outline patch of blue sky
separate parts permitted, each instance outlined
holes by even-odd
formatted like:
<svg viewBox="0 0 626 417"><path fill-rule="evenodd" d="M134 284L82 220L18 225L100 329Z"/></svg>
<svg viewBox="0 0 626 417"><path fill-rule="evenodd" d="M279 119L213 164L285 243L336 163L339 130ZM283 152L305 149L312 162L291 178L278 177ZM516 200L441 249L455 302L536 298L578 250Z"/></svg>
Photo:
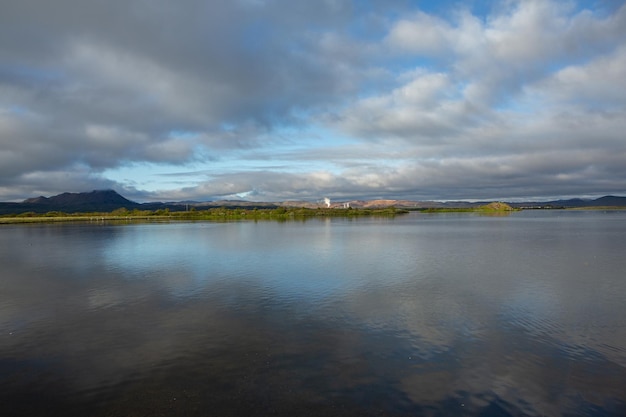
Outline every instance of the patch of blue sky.
<svg viewBox="0 0 626 417"><path fill-rule="evenodd" d="M168 137L170 138L183 139L196 139L200 134L200 132L187 130L177 129L173 129L168 132Z"/></svg>
<svg viewBox="0 0 626 417"><path fill-rule="evenodd" d="M317 124L312 124L298 134L302 141L295 142L294 147L300 146L301 142L305 142L308 149L312 149L322 147L342 146L355 143L355 139L345 135L340 134L321 125Z"/></svg>
<svg viewBox="0 0 626 417"><path fill-rule="evenodd" d="M198 170L196 166L191 166L183 167L176 165L170 165L147 163L136 163L106 170L102 174L103 177L123 185L145 191L173 190L188 186L192 186L205 179L206 175L202 170Z"/></svg>
<svg viewBox="0 0 626 417"><path fill-rule="evenodd" d="M25 107L18 105L10 105L7 110L10 113L17 116L27 116L31 114L31 112Z"/></svg>
<svg viewBox="0 0 626 417"><path fill-rule="evenodd" d="M58 69L55 69L43 67L36 67L21 65L4 65L0 64L0 79L5 78L9 78L23 82L41 84L48 84L46 83L61 81L65 79L65 74Z"/></svg>
<svg viewBox="0 0 626 417"><path fill-rule="evenodd" d="M493 110L501 115L509 115L510 117L519 116L519 117L526 116L532 116L536 114L538 110L544 105L540 100L535 100L524 99L522 100L508 100L504 101L493 107Z"/></svg>
<svg viewBox="0 0 626 417"><path fill-rule="evenodd" d="M24 120L28 120L32 121L37 119L39 115L35 112L29 108L25 106L17 104L3 104L0 100L0 114L9 114L12 118Z"/></svg>
<svg viewBox="0 0 626 417"><path fill-rule="evenodd" d="M439 17L445 20L454 20L459 10L467 10L474 15L482 19L491 13L496 3L492 0L417 0L390 2L364 0L353 3L356 16L376 16L379 22L392 22L405 17L413 12L421 12ZM365 19L355 19L347 29L348 33L360 39L373 40L384 34L389 27L373 25L366 17Z"/></svg>
<svg viewBox="0 0 626 417"><path fill-rule="evenodd" d="M358 99L363 99L379 95L395 88L401 87L418 74L451 73L451 61L443 55L437 56L414 53L403 53L394 55L381 57L379 62L374 62L374 65L381 69L380 74L372 78L362 85L358 94Z"/></svg>
<svg viewBox="0 0 626 417"><path fill-rule="evenodd" d="M494 5L493 0L467 0L463 1L457 0L424 0L415 2L416 8L425 13L438 16L445 19L453 18L458 11L463 9L468 10L474 15L480 18L483 18L492 12Z"/></svg>
<svg viewBox="0 0 626 417"><path fill-rule="evenodd" d="M619 0L586 0L584 1L580 1L579 4L592 11L595 15L599 16L604 17L608 16L616 12L619 8L623 6L623 1Z"/></svg>
<svg viewBox="0 0 626 417"><path fill-rule="evenodd" d="M217 174L225 174L239 172L252 172L267 171L287 173L299 173L315 171L335 169L335 165L325 157L315 157L315 151L310 148L293 148L280 148L262 151L258 150L242 154L238 158L227 161L222 161L216 164L207 165L207 172L211 172Z"/></svg>
<svg viewBox="0 0 626 417"><path fill-rule="evenodd" d="M484 21L491 15L495 13L501 13L503 7L506 8L516 7L517 2L495 2L492 0L420 0L413 2L416 9L428 14L434 15L449 21L454 21L459 11L466 10L478 18ZM576 14L583 10L588 10L596 16L601 17L609 16L617 11L623 5L623 1L619 0L570 0L572 1L562 2L562 6L569 7L570 15Z"/></svg>
<svg viewBox="0 0 626 417"><path fill-rule="evenodd" d="M272 31L271 27L268 23L261 20L256 20L248 23L239 33L240 39L240 43L245 50L251 53L262 53L264 50L268 42L270 42Z"/></svg>
<svg viewBox="0 0 626 417"><path fill-rule="evenodd" d="M385 68L393 74L400 76L408 72L419 70L425 72L439 72L443 70L449 70L449 61L443 56L439 56L441 57L407 53L390 57L386 57L384 62Z"/></svg>
<svg viewBox="0 0 626 417"><path fill-rule="evenodd" d="M541 103L537 102L537 97L530 97L527 91L524 87L516 88L511 87L511 89L503 88L496 92L490 106L491 109L496 112L525 113L535 113L538 109L537 105Z"/></svg>
<svg viewBox="0 0 626 417"><path fill-rule="evenodd" d="M184 165L178 165L147 163L134 163L106 170L102 173L103 177L128 187L132 187L143 191L154 192L164 190L174 190L186 187L192 187L218 176L246 172L272 171L277 172L301 172L321 169L318 162L291 161L277 153L270 155L258 155L249 158L245 156L202 163L191 163Z"/></svg>
<svg viewBox="0 0 626 417"><path fill-rule="evenodd" d="M385 1L387 2L374 2L370 0L353 1L354 15L355 17L344 30L349 35L355 39L368 42L377 41L383 38L387 33L389 22L396 20L402 16L406 10L406 6L403 1L399 6L396 2Z"/></svg>
<svg viewBox="0 0 626 417"><path fill-rule="evenodd" d="M237 127L238 126L234 124L229 122L223 122L219 124L220 131L221 130L225 132L234 131L235 131Z"/></svg>

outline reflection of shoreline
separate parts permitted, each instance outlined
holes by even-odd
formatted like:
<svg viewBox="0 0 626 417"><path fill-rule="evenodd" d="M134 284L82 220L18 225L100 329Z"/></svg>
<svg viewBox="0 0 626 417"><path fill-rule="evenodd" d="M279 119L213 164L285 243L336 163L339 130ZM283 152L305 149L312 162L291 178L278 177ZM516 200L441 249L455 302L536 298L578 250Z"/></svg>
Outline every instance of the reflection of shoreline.
<svg viewBox="0 0 626 417"><path fill-rule="evenodd" d="M505 217L509 216L514 212L510 211L503 211L501 212L476 212L476 214L480 216L497 217Z"/></svg>

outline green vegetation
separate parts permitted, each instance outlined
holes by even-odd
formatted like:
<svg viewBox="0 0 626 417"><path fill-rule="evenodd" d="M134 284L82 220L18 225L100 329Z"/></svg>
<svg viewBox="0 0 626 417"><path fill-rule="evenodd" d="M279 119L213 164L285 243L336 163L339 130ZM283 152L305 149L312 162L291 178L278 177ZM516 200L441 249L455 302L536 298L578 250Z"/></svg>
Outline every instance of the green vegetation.
<svg viewBox="0 0 626 417"><path fill-rule="evenodd" d="M332 208L292 208L280 207L273 209L259 209L229 208L222 207L203 210L193 209L189 211L172 211L168 209L150 210L129 210L125 208L121 208L108 213L75 213L69 214L56 211L40 214L30 212L13 215L0 216L0 223L28 223L51 222L86 221L129 221L134 220L173 221L177 220L186 221L230 221L253 220L274 220L278 221L297 220L304 220L312 218L377 216L390 217L408 212L394 207L375 209L360 209L350 208L346 209Z"/></svg>
<svg viewBox="0 0 626 417"><path fill-rule="evenodd" d="M521 210L512 207L506 203L500 202L493 202L488 204L476 207L452 208L454 207L446 208L429 208L422 211L429 213L434 213L467 212L471 213L499 215L503 214L507 214L511 212Z"/></svg>
<svg viewBox="0 0 626 417"><path fill-rule="evenodd" d="M507 212L515 211L519 210L514 208L509 205L509 204L501 202L493 202L486 205L479 207L479 210L485 212Z"/></svg>

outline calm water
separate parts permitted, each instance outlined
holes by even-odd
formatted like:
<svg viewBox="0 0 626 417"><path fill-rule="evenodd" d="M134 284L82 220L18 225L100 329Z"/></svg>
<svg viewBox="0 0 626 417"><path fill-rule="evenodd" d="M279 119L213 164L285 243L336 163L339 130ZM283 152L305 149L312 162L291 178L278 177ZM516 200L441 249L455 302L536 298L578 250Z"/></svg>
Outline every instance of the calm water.
<svg viewBox="0 0 626 417"><path fill-rule="evenodd" d="M324 416L626 416L626 212L535 211L515 213L506 217L484 217L468 214L431 215L415 213L394 219L316 220L306 222L122 224L2 225L0 229L0 416L229 416L233 415Z"/></svg>

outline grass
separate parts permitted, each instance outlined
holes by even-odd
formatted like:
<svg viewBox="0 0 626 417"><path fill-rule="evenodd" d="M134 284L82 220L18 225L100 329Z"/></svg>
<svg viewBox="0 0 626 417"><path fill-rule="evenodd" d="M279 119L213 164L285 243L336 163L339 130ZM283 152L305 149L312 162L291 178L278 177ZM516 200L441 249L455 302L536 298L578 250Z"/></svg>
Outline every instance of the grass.
<svg viewBox="0 0 626 417"><path fill-rule="evenodd" d="M466 212L470 213L491 214L507 214L511 212L521 210L512 207L506 203L498 202L493 202L488 204L477 207L453 208L454 207L444 208L430 208L423 210L423 212L430 213L449 213Z"/></svg>
<svg viewBox="0 0 626 417"><path fill-rule="evenodd" d="M339 217L358 217L367 216L390 217L408 212L393 207L380 209L351 209L319 208L315 209L305 208L288 208L280 207L275 209L249 209L227 208L212 208L207 210L173 211L166 210L146 211L119 209L109 213L75 213L71 214L59 212L52 212L40 214L30 212L16 215L8 215L0 216L0 224L37 223L62 222L127 221L141 220L146 221L229 221L252 220L274 220L278 221L297 220L305 220L310 218Z"/></svg>

